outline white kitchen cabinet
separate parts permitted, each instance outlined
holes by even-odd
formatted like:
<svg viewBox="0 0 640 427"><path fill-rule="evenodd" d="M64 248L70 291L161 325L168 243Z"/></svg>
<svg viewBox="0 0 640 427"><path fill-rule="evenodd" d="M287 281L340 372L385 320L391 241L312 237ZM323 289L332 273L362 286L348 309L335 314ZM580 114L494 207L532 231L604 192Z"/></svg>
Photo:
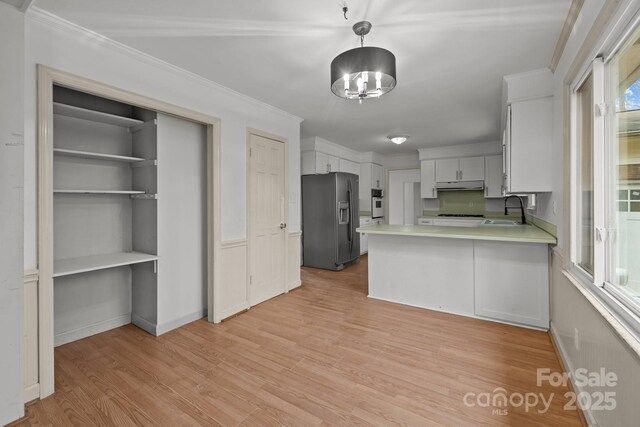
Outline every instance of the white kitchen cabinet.
<svg viewBox="0 0 640 427"><path fill-rule="evenodd" d="M360 233L360 255L362 255L368 252L368 235L365 233ZM359 222L360 227L368 226L372 224L372 220L371 217L360 217Z"/></svg>
<svg viewBox="0 0 640 427"><path fill-rule="evenodd" d="M340 158L339 161L339 171L342 172L351 173L356 175L360 175L360 167L358 163L348 160Z"/></svg>
<svg viewBox="0 0 640 427"><path fill-rule="evenodd" d="M383 168L382 166L376 164L372 164L372 180L371 185L372 189L381 189L384 187Z"/></svg>
<svg viewBox="0 0 640 427"><path fill-rule="evenodd" d="M503 127L504 183L506 193L526 193L549 192L553 190L552 166L553 144L552 136L553 116L553 74L547 69L540 69L504 77L503 92Z"/></svg>
<svg viewBox="0 0 640 427"><path fill-rule="evenodd" d="M530 243L474 241L474 250L475 314L479 316L514 323L548 329L549 323L548 246Z"/></svg>
<svg viewBox="0 0 640 427"><path fill-rule="evenodd" d="M382 166L374 163L366 162L367 163L360 163L359 195L360 201L360 211L366 211L371 210L371 189L383 189L383 170Z"/></svg>
<svg viewBox="0 0 640 427"><path fill-rule="evenodd" d="M484 180L484 157L480 156L468 157L445 159L440 159L436 160L436 181L438 182L473 181Z"/></svg>
<svg viewBox="0 0 640 427"><path fill-rule="evenodd" d="M437 198L436 181L436 160L421 160L421 198L432 199Z"/></svg>
<svg viewBox="0 0 640 427"><path fill-rule="evenodd" d="M501 155L485 156L485 175L484 179L485 183L485 198L499 198L503 197L503 158Z"/></svg>
<svg viewBox="0 0 640 427"><path fill-rule="evenodd" d="M329 159L328 161L329 156L327 154L319 152L312 153L315 157L315 164L314 173L320 174L329 173Z"/></svg>
<svg viewBox="0 0 640 427"><path fill-rule="evenodd" d="M316 174L322 174L340 171L340 158L316 151L306 151L301 154L301 175Z"/></svg>
<svg viewBox="0 0 640 427"><path fill-rule="evenodd" d="M479 156L475 157L468 157L460 158L459 161L460 166L459 167L460 172L459 179L465 181L478 181L484 180L485 176L485 160L483 156Z"/></svg>
<svg viewBox="0 0 640 427"><path fill-rule="evenodd" d="M327 155L327 165L328 169L327 172L336 172L340 171L340 166L339 161L340 163L340 158L331 155Z"/></svg>
<svg viewBox="0 0 640 427"><path fill-rule="evenodd" d="M435 166L436 182L444 182L457 181L459 172L459 158L454 158L452 159L441 159L435 160Z"/></svg>

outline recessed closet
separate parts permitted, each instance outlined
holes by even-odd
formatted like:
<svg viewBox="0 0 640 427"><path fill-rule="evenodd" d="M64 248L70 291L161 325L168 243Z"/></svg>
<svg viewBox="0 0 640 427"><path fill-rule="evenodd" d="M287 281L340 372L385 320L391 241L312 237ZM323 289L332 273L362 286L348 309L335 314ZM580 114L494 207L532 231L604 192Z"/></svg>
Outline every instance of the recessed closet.
<svg viewBox="0 0 640 427"><path fill-rule="evenodd" d="M207 128L201 124L54 85L53 96L53 214L54 344L59 345L132 322L153 334L159 334L206 315L207 297Z"/></svg>

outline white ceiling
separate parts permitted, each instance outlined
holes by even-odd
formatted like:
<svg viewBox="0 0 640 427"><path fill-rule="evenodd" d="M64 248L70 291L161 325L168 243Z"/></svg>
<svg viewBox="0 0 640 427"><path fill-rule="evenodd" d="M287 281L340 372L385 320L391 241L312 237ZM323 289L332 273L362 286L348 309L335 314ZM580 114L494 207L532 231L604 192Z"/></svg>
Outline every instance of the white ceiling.
<svg viewBox="0 0 640 427"><path fill-rule="evenodd" d="M214 0L35 0L36 6L130 46L303 118L302 137L318 136L360 151L404 152L423 147L499 140L501 76L548 66L571 0L347 0L349 21L342 17L342 0L236 0L232 1ZM364 18L372 22L372 30L364 44L389 48L397 57L397 87L384 97L359 104L342 100L330 92L329 64L335 56L359 44L350 27ZM385 136L394 132L411 134L411 139L401 146L389 143Z"/></svg>

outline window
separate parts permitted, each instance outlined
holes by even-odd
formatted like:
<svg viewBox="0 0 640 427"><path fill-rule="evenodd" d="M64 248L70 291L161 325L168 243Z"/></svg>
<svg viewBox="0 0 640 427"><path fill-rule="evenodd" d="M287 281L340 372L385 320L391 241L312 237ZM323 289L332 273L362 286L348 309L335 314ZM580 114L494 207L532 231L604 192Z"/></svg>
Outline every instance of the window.
<svg viewBox="0 0 640 427"><path fill-rule="evenodd" d="M577 91L576 99L577 115L577 155L579 160L577 164L578 170L577 204L580 215L577 219L577 228L579 243L577 257L578 264L588 275L593 276L593 259L594 255L593 238L594 229L593 220L594 209L593 202L593 109L594 102L593 95L593 77L591 73Z"/></svg>
<svg viewBox="0 0 640 427"><path fill-rule="evenodd" d="M594 292L640 334L640 24L627 39L608 55L607 61L597 57L582 78L574 84L572 103L572 228L573 232L571 257L575 272L592 283Z"/></svg>
<svg viewBox="0 0 640 427"><path fill-rule="evenodd" d="M633 35L613 57L607 67L609 76L608 83L609 103L614 106L614 115L606 140L609 160L605 178L608 184L605 191L612 196L606 213L610 231L607 243L608 264L605 287L632 309L636 309L640 312L640 132L640 32L636 31Z"/></svg>

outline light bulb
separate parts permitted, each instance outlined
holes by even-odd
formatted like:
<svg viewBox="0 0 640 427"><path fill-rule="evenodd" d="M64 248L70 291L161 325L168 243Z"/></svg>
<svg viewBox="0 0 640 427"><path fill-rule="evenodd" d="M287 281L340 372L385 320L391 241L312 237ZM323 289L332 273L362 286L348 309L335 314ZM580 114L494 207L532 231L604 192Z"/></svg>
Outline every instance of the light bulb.
<svg viewBox="0 0 640 427"><path fill-rule="evenodd" d="M344 82L344 84L345 92L349 90L349 74L344 74L343 78Z"/></svg>
<svg viewBox="0 0 640 427"><path fill-rule="evenodd" d="M357 79L357 83L358 91L361 92L362 92L364 85L362 77Z"/></svg>
<svg viewBox="0 0 640 427"><path fill-rule="evenodd" d="M368 81L368 73L369 72L366 71L362 72L362 78L365 83L369 82Z"/></svg>
<svg viewBox="0 0 640 427"><path fill-rule="evenodd" d="M381 72L376 72L376 90L381 90L381 80L382 76Z"/></svg>

